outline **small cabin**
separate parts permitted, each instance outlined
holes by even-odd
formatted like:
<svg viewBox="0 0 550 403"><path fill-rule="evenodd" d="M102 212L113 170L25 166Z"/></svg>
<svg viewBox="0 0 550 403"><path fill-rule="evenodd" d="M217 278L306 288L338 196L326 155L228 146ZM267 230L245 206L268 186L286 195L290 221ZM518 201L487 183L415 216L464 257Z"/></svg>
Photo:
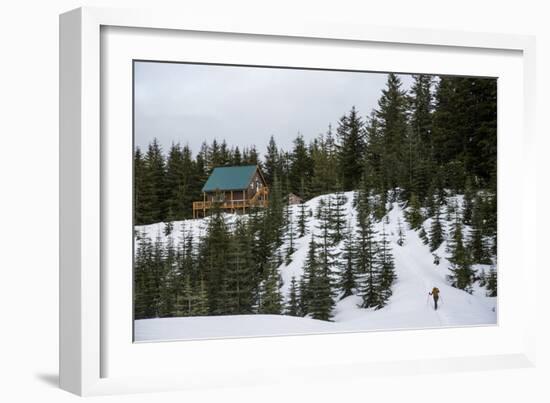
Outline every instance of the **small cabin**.
<svg viewBox="0 0 550 403"><path fill-rule="evenodd" d="M267 207L269 194L269 189L261 171L257 165L248 165L244 166L226 166L214 168L208 179L202 189L202 200L193 202L193 218L205 217L213 206L216 205L223 210L230 213L246 213L251 207Z"/></svg>
<svg viewBox="0 0 550 403"><path fill-rule="evenodd" d="M293 193L290 193L288 196L288 204L290 205L294 205L301 204L303 201L303 199L297 195Z"/></svg>

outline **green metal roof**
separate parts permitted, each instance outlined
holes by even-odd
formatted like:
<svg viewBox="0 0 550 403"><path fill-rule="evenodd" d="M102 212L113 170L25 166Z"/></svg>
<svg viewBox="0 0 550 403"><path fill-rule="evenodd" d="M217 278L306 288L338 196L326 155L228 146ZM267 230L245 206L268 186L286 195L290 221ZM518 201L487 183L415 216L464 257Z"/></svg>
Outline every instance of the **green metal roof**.
<svg viewBox="0 0 550 403"><path fill-rule="evenodd" d="M247 188L257 168L257 165L249 165L245 166L215 167L202 189L203 192L210 192L218 190L222 191L229 190L239 190Z"/></svg>

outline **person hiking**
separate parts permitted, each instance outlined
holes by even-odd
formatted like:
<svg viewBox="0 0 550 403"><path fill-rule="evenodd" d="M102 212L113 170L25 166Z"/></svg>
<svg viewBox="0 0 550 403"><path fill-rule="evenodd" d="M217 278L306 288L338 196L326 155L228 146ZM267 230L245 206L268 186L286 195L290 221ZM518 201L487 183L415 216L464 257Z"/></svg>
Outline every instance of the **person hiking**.
<svg viewBox="0 0 550 403"><path fill-rule="evenodd" d="M434 286L431 292L428 294L433 296L434 304L434 309L437 310L439 297L439 292L440 292L438 288Z"/></svg>

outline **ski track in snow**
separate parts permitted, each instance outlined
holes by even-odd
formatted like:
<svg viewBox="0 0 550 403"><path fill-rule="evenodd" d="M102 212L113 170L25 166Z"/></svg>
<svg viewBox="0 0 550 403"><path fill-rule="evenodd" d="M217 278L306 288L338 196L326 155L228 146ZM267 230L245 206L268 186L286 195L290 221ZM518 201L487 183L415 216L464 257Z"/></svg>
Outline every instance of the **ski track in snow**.
<svg viewBox="0 0 550 403"><path fill-rule="evenodd" d="M474 287L474 295L452 287L446 281L449 263L446 257L446 241L435 252L440 258L440 265L434 265L432 253L415 231L408 229L403 210L398 203L393 203L387 217L374 225L377 233L381 232L384 226L391 244L397 278L392 288L393 294L388 304L380 310L359 308L361 297L354 295L339 301L335 305L333 323L306 318L298 318L281 315L245 315L135 320L136 341L171 340L228 337L315 333L347 331L379 330L479 325L495 325L497 320L496 298L485 297L483 287ZM308 234L296 240L296 250L289 265L284 264L279 268L283 281L282 294L287 297L292 276L298 281L303 273L302 265L305 260L311 233L316 231L317 221L313 215L308 221ZM182 228L191 232L196 240L204 231L207 218L174 222L172 236L174 243L178 243ZM164 224L160 223L135 228L153 239L157 237L167 239L163 234ZM352 206L353 192L347 192L346 215L355 226L355 211ZM433 299L428 294L435 285L441 291L437 312L433 308ZM314 198L305 204L314 214L320 199L330 197L326 195ZM397 244L399 219L406 235L403 247ZM293 220L297 219L299 206L292 206ZM227 214L227 222L233 224L237 216ZM431 219L424 221L425 230L429 230ZM488 266L476 265L475 268L488 270ZM461 204L461 197L457 195L457 201Z"/></svg>

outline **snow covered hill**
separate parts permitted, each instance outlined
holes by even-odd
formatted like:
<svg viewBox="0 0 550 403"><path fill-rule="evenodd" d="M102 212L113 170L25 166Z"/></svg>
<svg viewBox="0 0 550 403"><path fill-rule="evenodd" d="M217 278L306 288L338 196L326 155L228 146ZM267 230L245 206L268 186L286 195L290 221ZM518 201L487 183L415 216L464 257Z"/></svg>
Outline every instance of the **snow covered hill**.
<svg viewBox="0 0 550 403"><path fill-rule="evenodd" d="M415 230L408 230L402 206L395 201L385 218L375 224L376 232L381 233L383 225L388 233L395 262L395 271L397 278L392 288L393 293L387 306L378 310L360 308L361 298L355 295L337 301L332 322L297 317L270 315L246 315L145 319L135 321L135 341L145 341L229 337L297 334L348 331L377 330L478 325L494 325L497 321L497 299L485 296L486 290L476 283L472 294L450 286L446 278L450 264L446 257L446 241L434 253L440 257L439 265L434 264L434 256ZM283 280L282 293L287 299L292 276L299 280L302 275L310 237L306 235L296 241L296 250L289 265L284 264L278 267ZM174 222L171 236L177 246L182 228L192 232L197 239L204 231L208 218ZM165 241L164 222L146 226L136 227L137 232L142 233L153 239L160 236ZM353 192L347 192L346 214L351 223L355 225L356 213L352 206ZM440 307L436 312L427 293L435 286L440 289ZM320 200L331 195L323 195L306 202L308 208L314 212ZM398 244L398 221L403 226L405 238L403 245ZM312 216L308 222L309 232L317 232L317 220ZM298 206L292 206L294 220L298 215ZM442 214L443 228L448 228L449 224L445 219L446 215ZM488 270L489 266L475 265L476 270ZM227 215L228 223L234 222L237 216ZM455 196L457 203L461 204L461 196ZM423 224L429 229L429 219Z"/></svg>

